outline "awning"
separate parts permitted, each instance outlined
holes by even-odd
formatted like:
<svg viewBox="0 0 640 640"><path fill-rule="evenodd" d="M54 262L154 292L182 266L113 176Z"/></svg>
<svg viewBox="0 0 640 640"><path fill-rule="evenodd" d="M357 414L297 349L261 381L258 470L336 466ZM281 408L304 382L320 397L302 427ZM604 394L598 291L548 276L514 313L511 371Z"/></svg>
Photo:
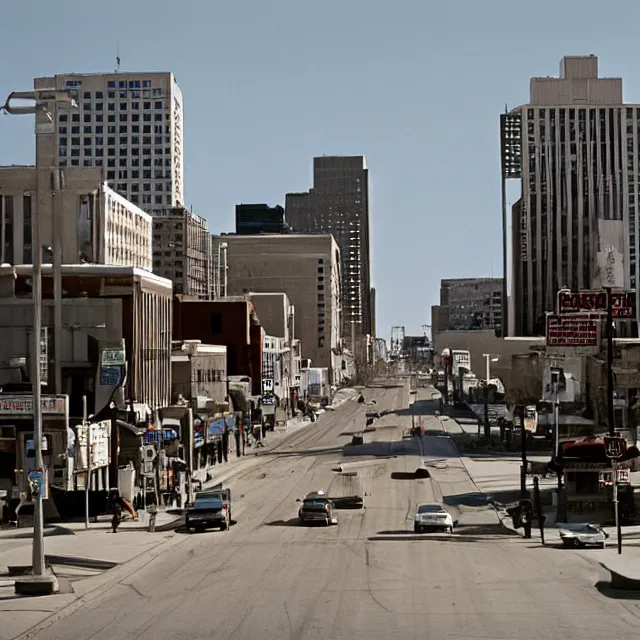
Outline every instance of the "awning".
<svg viewBox="0 0 640 640"><path fill-rule="evenodd" d="M118 419L116 422L119 427L124 428L131 432L134 436L141 436L145 434L145 429L141 429L124 421Z"/></svg>

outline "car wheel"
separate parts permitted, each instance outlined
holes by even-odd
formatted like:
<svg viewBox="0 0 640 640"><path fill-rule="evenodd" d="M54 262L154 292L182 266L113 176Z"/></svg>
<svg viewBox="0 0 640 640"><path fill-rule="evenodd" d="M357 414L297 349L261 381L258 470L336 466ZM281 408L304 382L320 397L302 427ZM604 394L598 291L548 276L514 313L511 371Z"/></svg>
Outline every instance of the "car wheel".
<svg viewBox="0 0 640 640"><path fill-rule="evenodd" d="M422 531L420 526L416 524L414 524L414 533L418 534Z"/></svg>
<svg viewBox="0 0 640 640"><path fill-rule="evenodd" d="M573 540L573 547L576 548L581 548L582 546L581 541L576 538L574 539Z"/></svg>
<svg viewBox="0 0 640 640"><path fill-rule="evenodd" d="M599 544L599 548L604 549L606 548L606 544L607 543L603 542Z"/></svg>
<svg viewBox="0 0 640 640"><path fill-rule="evenodd" d="M224 523L221 523L220 528L221 531L226 531L228 527L226 522L222 522Z"/></svg>

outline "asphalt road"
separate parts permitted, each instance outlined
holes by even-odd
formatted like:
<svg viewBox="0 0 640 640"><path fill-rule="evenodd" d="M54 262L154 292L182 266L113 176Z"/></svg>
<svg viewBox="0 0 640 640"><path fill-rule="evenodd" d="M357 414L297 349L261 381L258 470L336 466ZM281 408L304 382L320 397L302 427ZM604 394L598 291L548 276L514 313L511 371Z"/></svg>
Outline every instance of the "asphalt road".
<svg viewBox="0 0 640 640"><path fill-rule="evenodd" d="M635 638L639 622L637 601L610 599L594 586L602 576L597 566L580 554L537 545L499 532L492 510L485 508L448 439L438 435L439 423L436 417L420 416L431 435L413 443L401 442L401 433L412 421L406 410L386 415L364 440L375 443L377 458L366 448L343 458L336 448L349 439L339 434L364 424L364 412L372 407L351 402L337 411L325 414L317 424L297 433L265 457L263 462L231 482L237 524L229 531L187 535L183 543L103 594L103 598L37 634L38 640L99 640L294 639L341 639L533 640L599 637ZM305 528L296 525L297 498L321 488L330 493L340 490L346 481L335 469L358 471L357 482L367 494L365 510L339 511L338 526ZM417 503L442 499L456 514L458 535L413 536L412 520ZM365 397L378 399L377 409L407 409L407 388L366 390ZM407 479L423 461L431 473L430 479Z"/></svg>

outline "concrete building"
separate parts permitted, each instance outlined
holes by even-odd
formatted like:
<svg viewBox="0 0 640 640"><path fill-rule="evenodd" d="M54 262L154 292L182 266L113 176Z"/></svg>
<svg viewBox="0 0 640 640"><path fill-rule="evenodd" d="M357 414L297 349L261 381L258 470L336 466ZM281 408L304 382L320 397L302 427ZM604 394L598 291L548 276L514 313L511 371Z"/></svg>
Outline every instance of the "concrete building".
<svg viewBox="0 0 640 640"><path fill-rule="evenodd" d="M285 217L295 233L317 233L333 235L340 249L342 262L342 284L343 336L350 344L352 337L351 325L355 323L357 335L372 334L372 313L370 295L371 283L369 213L369 190L368 171L364 156L323 156L314 158L313 188L307 192L286 194Z"/></svg>
<svg viewBox="0 0 640 640"><path fill-rule="evenodd" d="M51 262L51 248L54 243L54 227L61 245L62 262L69 264L86 262L135 267L151 271L151 217L141 209L110 189L102 180L100 168L68 167L62 170L62 186L53 199L49 190L44 194L39 214L36 205L37 168L33 166L0 166L0 226L2 254L0 264L32 264L32 221L34 215L39 215L40 235L45 250L43 255L45 262Z"/></svg>
<svg viewBox="0 0 640 640"><path fill-rule="evenodd" d="M162 216L153 216L153 271L162 277L172 280L174 284L174 293L192 296L202 299L210 299L212 270L210 236L206 220L194 214L184 207L175 207Z"/></svg>
<svg viewBox="0 0 640 640"><path fill-rule="evenodd" d="M342 365L340 330L342 318L340 308L340 252L335 240L329 235L304 235L292 234L250 236L226 235L213 237L214 254L218 243L226 243L228 266L228 295L235 295L280 292L285 293L295 308L295 336L301 340L304 357L311 359L313 367L326 367L331 371L332 381L338 378Z"/></svg>
<svg viewBox="0 0 640 640"><path fill-rule="evenodd" d="M181 398L195 405L198 398L208 398L218 404L222 404L228 400L227 383L227 347L223 345L215 345L203 344L198 340L187 341L174 343L171 358L172 382L172 404L178 404Z"/></svg>
<svg viewBox="0 0 640 640"><path fill-rule="evenodd" d="M62 74L34 79L34 89L70 90L74 92L79 108L59 106L54 114L56 128L54 147L45 154L51 158L50 167L98 167L102 169L110 186L128 200L155 215L184 204L183 155L183 108L182 93L172 73L132 73L116 72L101 74ZM45 122L43 113L36 121Z"/></svg>
<svg viewBox="0 0 640 640"><path fill-rule="evenodd" d="M271 207L265 204L240 204L236 206L235 214L236 216L236 225L235 232L239 235L252 235L266 233L277 233L279 234L291 232L285 221L285 213L284 208L279 205Z"/></svg>
<svg viewBox="0 0 640 640"><path fill-rule="evenodd" d="M205 301L179 295L174 297L173 310L173 339L180 342L198 340L205 344L214 344L227 346L227 375L231 378L250 378L252 395L261 394L262 374L262 349L263 331L251 302L246 300L218 301Z"/></svg>
<svg viewBox="0 0 640 640"><path fill-rule="evenodd" d="M637 273L640 166L640 105L623 103L622 78L599 78L597 56L567 56L561 60L559 77L531 78L529 102L501 115L503 195L506 180L517 179L521 185L521 198L512 208L511 235L509 239L506 201L503 197L505 260L508 249L512 251L511 294L509 314L510 332L519 335L543 334L545 312L554 310L558 289L568 287L575 291L602 287L603 283L635 290Z"/></svg>
<svg viewBox="0 0 640 640"><path fill-rule="evenodd" d="M448 331L493 330L499 335L501 331L502 321L503 300L502 296L503 282L502 278L472 278L468 279L441 279L440 296L440 305L436 307L435 315L432 306L432 328L434 332L441 331Z"/></svg>
<svg viewBox="0 0 640 640"><path fill-rule="evenodd" d="M53 332L54 313L52 267L48 265L43 266L43 369L44 393L51 393L50 383L53 378L54 361L58 360L61 366L62 392L70 397L70 415L75 418L82 417L82 396L87 395L89 413L94 414L104 409L109 400L110 384L104 383L100 359L100 345L124 340L126 353L126 381L123 398L130 404L143 404L153 409L170 403L171 309L172 283L138 268L118 266L83 264L62 266L63 303L62 312L61 345L50 344L48 338ZM29 346L32 334L31 265L0 268L0 372L0 385L24 381L29 375Z"/></svg>

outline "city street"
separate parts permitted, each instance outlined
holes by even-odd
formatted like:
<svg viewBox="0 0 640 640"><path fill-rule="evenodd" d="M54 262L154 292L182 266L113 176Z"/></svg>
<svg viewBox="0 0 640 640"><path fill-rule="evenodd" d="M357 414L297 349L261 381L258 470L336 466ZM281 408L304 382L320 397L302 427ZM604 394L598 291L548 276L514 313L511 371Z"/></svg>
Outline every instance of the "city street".
<svg viewBox="0 0 640 640"><path fill-rule="evenodd" d="M407 479L421 465L419 440L402 441L402 430L411 425L408 387L370 388L363 392L367 400L377 399L376 407L352 401L325 415L316 423L291 435L264 455L264 460L230 480L236 524L230 531L183 535L184 539L138 571L34 636L40 640L183 639L349 639L430 638L457 640L503 639L516 640L570 639L604 635L621 638L636 637L640 607L635 600L614 600L599 592L595 584L606 576L585 554L542 547L534 540L524 540L501 529L494 511L484 505L448 437L436 434L441 425L435 416L420 417L430 434L423 438L422 453L431 479ZM342 480L336 470L341 464L344 471L356 471L366 495L364 510L337 510L339 525L332 527L298 527L296 499L317 488L333 495ZM413 535L413 517L418 503L443 500L458 522L454 535ZM376 431L365 434L365 445L353 449L358 455L343 457L339 448L351 438L339 435L364 426L366 410L396 409L378 421Z"/></svg>

